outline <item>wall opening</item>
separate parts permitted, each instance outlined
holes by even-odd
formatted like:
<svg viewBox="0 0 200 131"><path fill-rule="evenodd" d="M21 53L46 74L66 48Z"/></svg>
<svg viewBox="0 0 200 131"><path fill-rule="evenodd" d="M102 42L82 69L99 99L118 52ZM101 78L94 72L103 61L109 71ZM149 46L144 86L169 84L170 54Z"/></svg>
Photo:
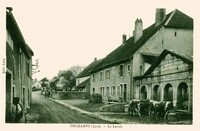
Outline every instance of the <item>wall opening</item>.
<svg viewBox="0 0 200 131"><path fill-rule="evenodd" d="M11 87L12 85L11 81L12 83L11 78L12 78L11 75L12 74L6 73L6 123L11 122L12 119L11 118L12 114L11 113L12 108L11 110L11 103L12 105L11 100L11 96L12 98L11 93Z"/></svg>
<svg viewBox="0 0 200 131"><path fill-rule="evenodd" d="M180 83L177 89L177 108L179 109L188 110L188 94L189 96L188 91L188 85L186 83L182 82L183 83Z"/></svg>
<svg viewBox="0 0 200 131"><path fill-rule="evenodd" d="M147 90L146 86L142 86L140 93L141 95L140 94L140 99L147 99Z"/></svg>
<svg viewBox="0 0 200 131"><path fill-rule="evenodd" d="M127 84L124 84L124 93L123 91L124 102L128 101L127 100Z"/></svg>
<svg viewBox="0 0 200 131"><path fill-rule="evenodd" d="M153 89L153 100L160 101L160 97L161 91L160 87L157 85L155 85Z"/></svg>
<svg viewBox="0 0 200 131"><path fill-rule="evenodd" d="M93 88L93 95L95 92L95 88Z"/></svg>
<svg viewBox="0 0 200 131"><path fill-rule="evenodd" d="M167 84L164 88L164 101L173 101L173 88L171 84Z"/></svg>

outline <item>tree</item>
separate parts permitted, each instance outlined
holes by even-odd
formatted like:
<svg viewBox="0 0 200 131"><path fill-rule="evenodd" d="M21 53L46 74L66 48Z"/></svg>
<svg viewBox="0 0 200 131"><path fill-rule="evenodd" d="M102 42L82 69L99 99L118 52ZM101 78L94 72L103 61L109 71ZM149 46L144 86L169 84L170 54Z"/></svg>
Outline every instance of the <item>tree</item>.
<svg viewBox="0 0 200 131"><path fill-rule="evenodd" d="M55 81L57 78L57 76L55 76L51 79L50 83L50 87L53 89L55 89L56 85Z"/></svg>
<svg viewBox="0 0 200 131"><path fill-rule="evenodd" d="M69 90L73 89L71 88L74 87L76 83L76 80L74 74L71 70L62 70L61 72L60 70L57 76L59 77L63 76L65 79L60 82L64 85L64 88L68 88Z"/></svg>
<svg viewBox="0 0 200 131"><path fill-rule="evenodd" d="M76 77L85 67L86 66L75 65L71 67L68 69L72 71L74 76Z"/></svg>
<svg viewBox="0 0 200 131"><path fill-rule="evenodd" d="M48 87L48 83L49 81L46 77L44 78L41 80L40 79L41 85L41 87Z"/></svg>

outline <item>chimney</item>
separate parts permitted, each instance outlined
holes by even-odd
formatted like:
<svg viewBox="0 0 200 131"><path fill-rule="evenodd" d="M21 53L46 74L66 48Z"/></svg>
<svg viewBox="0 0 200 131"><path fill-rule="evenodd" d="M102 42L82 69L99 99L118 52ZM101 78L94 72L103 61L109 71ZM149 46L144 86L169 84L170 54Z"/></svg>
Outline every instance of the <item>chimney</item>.
<svg viewBox="0 0 200 131"><path fill-rule="evenodd" d="M164 8L158 8L156 9L155 20L155 26L156 26L160 25L165 18L166 14L166 9Z"/></svg>
<svg viewBox="0 0 200 131"><path fill-rule="evenodd" d="M136 19L135 24L135 30L133 31L134 39L134 43L137 43L135 42L143 36L143 23L141 19Z"/></svg>
<svg viewBox="0 0 200 131"><path fill-rule="evenodd" d="M11 11L12 13L13 8L11 7L6 7L6 8L10 14Z"/></svg>
<svg viewBox="0 0 200 131"><path fill-rule="evenodd" d="M122 36L122 44L125 44L126 42L126 35L124 33Z"/></svg>

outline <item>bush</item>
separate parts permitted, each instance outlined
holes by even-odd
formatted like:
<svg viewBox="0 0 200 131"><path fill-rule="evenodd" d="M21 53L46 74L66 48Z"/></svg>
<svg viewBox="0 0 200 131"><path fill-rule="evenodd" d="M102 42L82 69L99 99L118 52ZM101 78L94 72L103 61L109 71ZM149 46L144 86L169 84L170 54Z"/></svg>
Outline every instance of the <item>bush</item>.
<svg viewBox="0 0 200 131"><path fill-rule="evenodd" d="M93 94L90 96L89 103L96 103L94 104L98 103L102 103L102 95L98 94Z"/></svg>

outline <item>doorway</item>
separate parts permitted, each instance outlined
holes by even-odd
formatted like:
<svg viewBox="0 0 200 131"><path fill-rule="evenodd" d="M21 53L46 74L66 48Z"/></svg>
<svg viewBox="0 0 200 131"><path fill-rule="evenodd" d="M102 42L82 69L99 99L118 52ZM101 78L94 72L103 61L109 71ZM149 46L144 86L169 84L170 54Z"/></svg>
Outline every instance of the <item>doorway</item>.
<svg viewBox="0 0 200 131"><path fill-rule="evenodd" d="M12 113L11 115L12 111L12 105L11 107L12 103L11 101L12 101L11 97L12 99L11 92L12 85L11 81L12 83L11 78L12 78L10 73L6 73L6 123L11 122L12 118L11 117Z"/></svg>
<svg viewBox="0 0 200 131"><path fill-rule="evenodd" d="M127 84L124 84L124 94L123 92L124 96L123 94L124 100L125 103L127 100Z"/></svg>

